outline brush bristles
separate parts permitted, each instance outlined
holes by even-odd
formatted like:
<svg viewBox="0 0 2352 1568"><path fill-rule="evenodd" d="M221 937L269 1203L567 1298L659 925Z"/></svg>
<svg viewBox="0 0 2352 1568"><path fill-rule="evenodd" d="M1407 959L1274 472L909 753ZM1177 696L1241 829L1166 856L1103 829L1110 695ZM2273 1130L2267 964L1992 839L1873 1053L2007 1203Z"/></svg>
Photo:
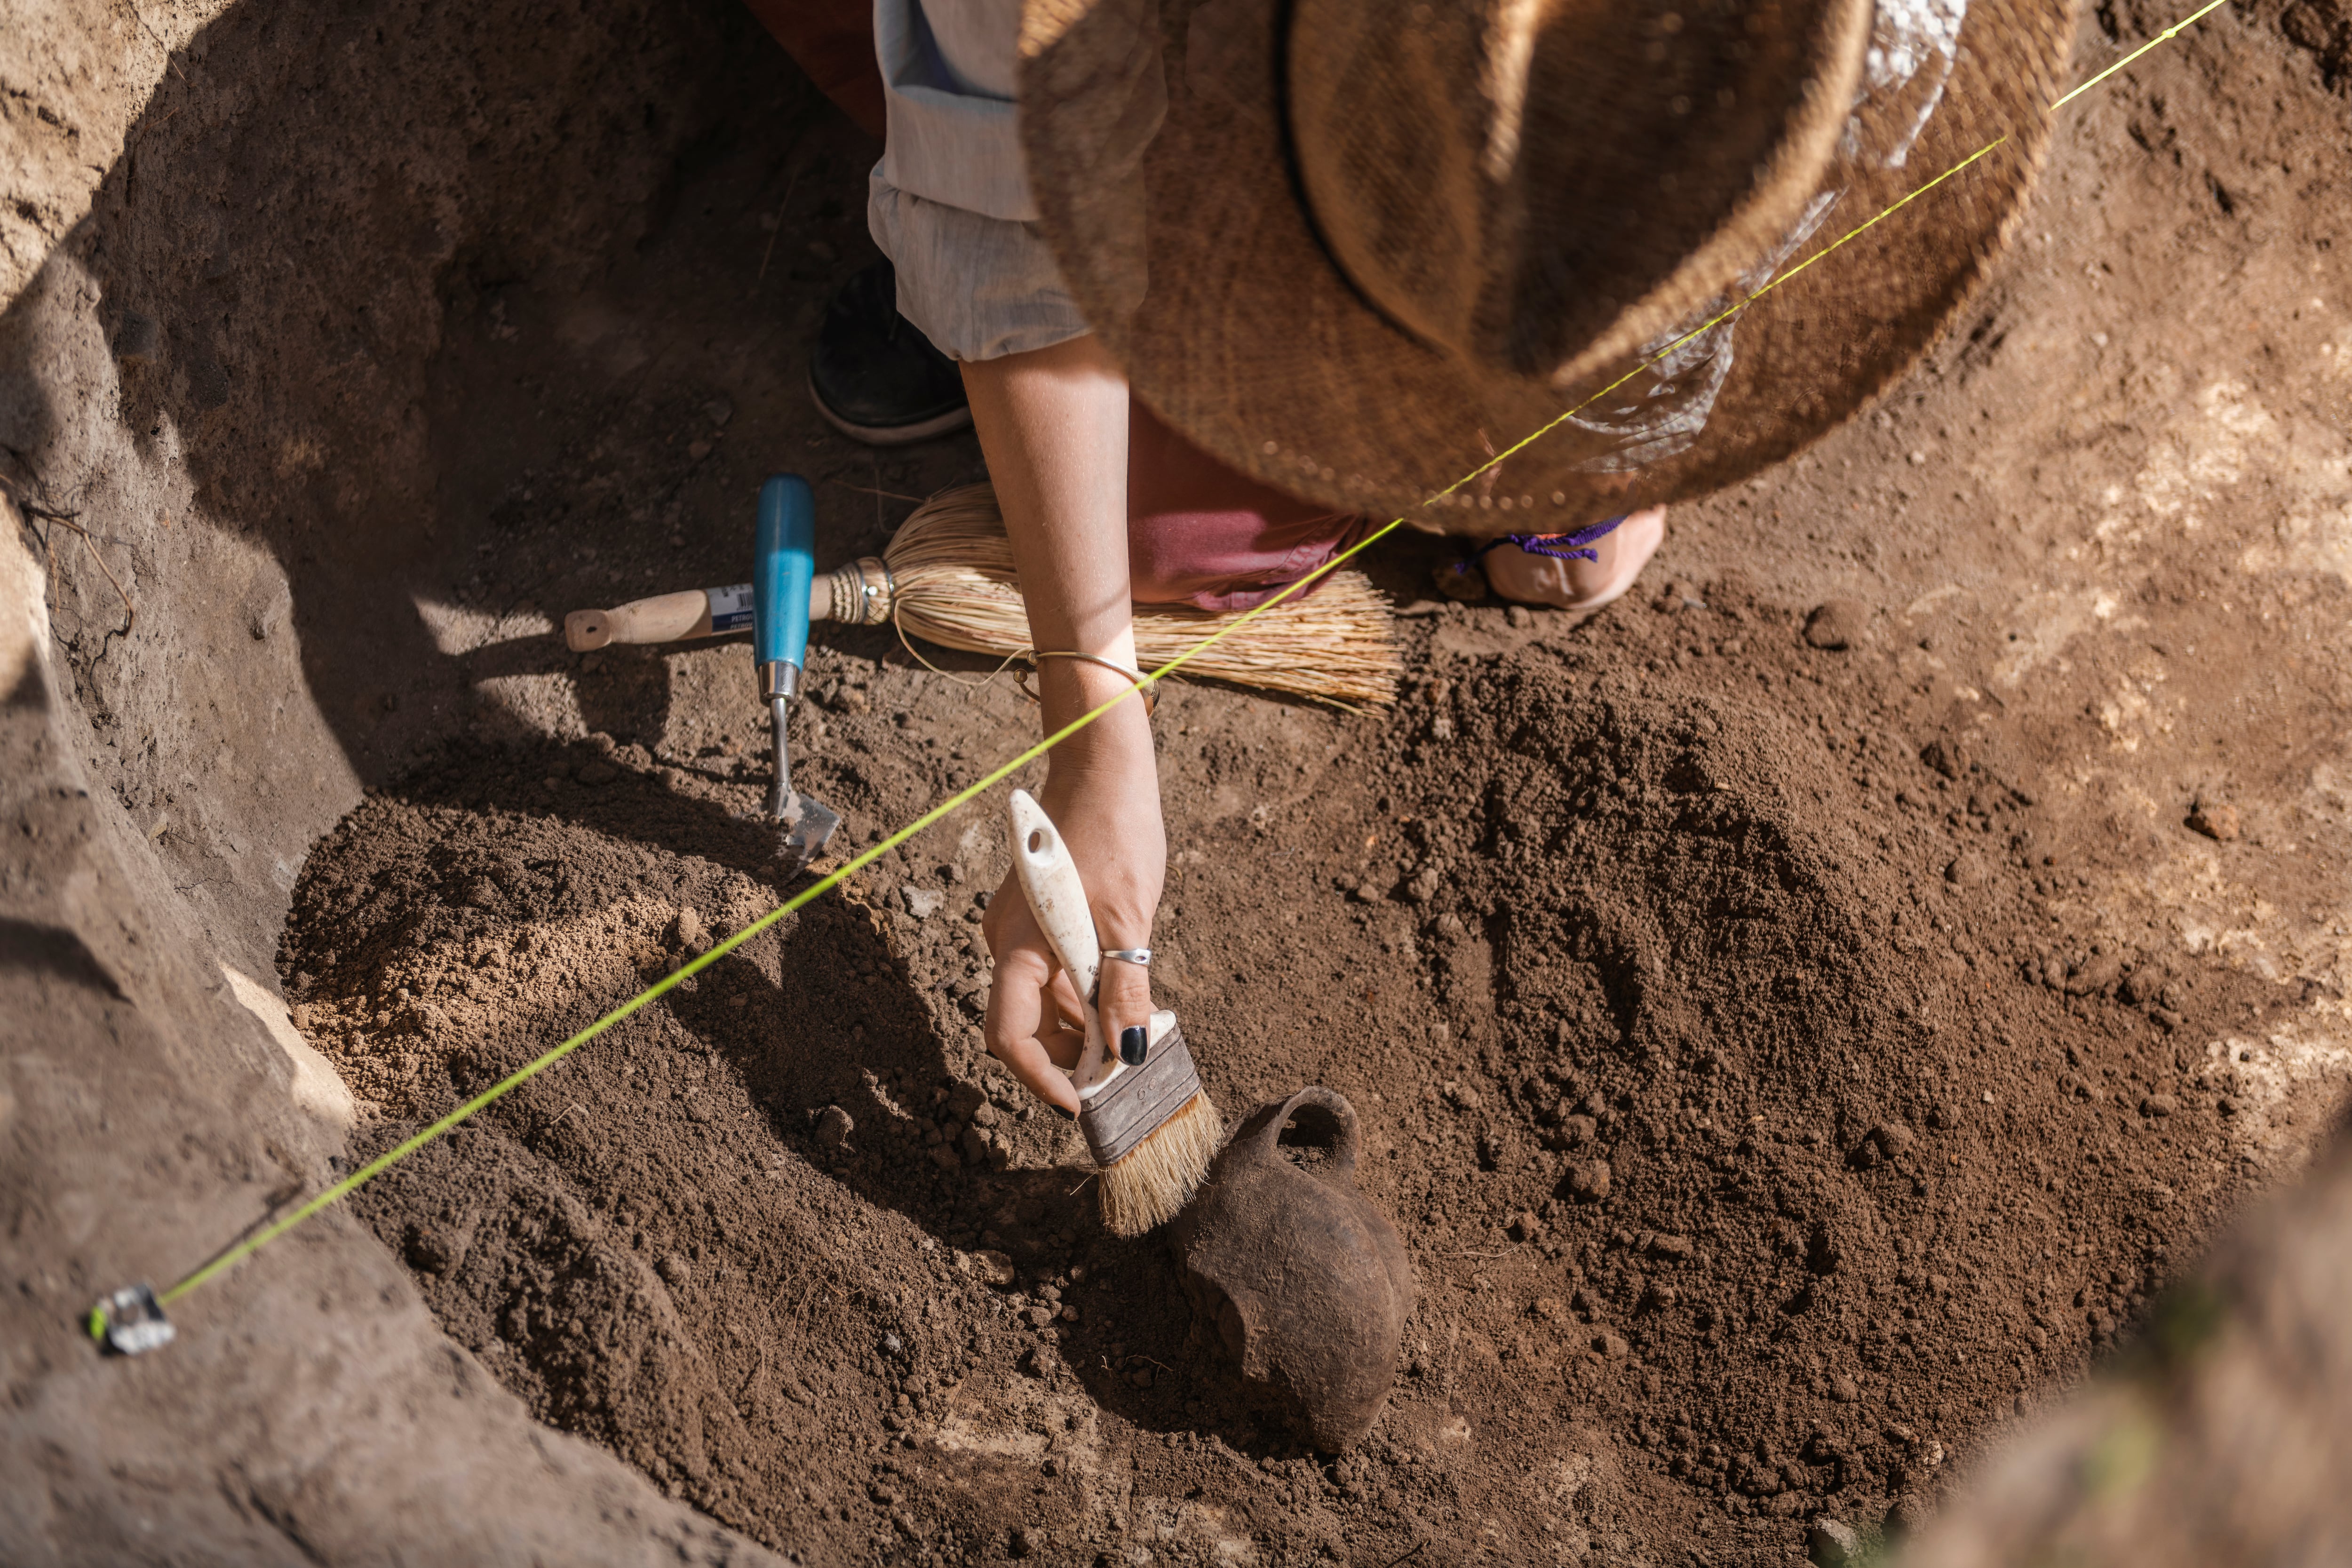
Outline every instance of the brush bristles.
<svg viewBox="0 0 2352 1568"><path fill-rule="evenodd" d="M1127 1154L1099 1172L1100 1210L1104 1224L1113 1234L1125 1237L1137 1237L1177 1216L1197 1190L1223 1141L1223 1122L1203 1089Z"/></svg>
<svg viewBox="0 0 2352 1568"><path fill-rule="evenodd" d="M1003 657L1030 647L1030 630L1011 551L992 487L983 483L944 491L924 503L903 523L884 553L894 583L895 616L906 631L940 646ZM1386 704L1393 700L1400 668L1387 602L1360 573L1332 573L1315 594L1276 605L1181 666L1181 674L1347 702ZM1133 618L1139 660L1148 669L1158 668L1238 616L1147 605Z"/></svg>

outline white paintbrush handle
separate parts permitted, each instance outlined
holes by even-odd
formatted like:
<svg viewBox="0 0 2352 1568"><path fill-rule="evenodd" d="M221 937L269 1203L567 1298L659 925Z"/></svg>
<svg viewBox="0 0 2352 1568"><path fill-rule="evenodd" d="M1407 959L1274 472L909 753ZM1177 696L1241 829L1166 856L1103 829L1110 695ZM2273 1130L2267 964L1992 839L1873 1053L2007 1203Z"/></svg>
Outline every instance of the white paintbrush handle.
<svg viewBox="0 0 2352 1568"><path fill-rule="evenodd" d="M1033 912L1084 1006L1087 1040L1075 1080L1082 1088L1092 1085L1104 1068L1107 1049L1093 999L1100 962L1099 942L1077 870L1057 829L1037 802L1024 791L1017 789L1010 794L1008 806L1015 868Z"/></svg>
<svg viewBox="0 0 2352 1568"><path fill-rule="evenodd" d="M1082 1001L1090 1005L1100 962L1098 939L1078 872L1057 829L1037 802L1024 790L1011 792L1009 805L1015 864L1031 909Z"/></svg>

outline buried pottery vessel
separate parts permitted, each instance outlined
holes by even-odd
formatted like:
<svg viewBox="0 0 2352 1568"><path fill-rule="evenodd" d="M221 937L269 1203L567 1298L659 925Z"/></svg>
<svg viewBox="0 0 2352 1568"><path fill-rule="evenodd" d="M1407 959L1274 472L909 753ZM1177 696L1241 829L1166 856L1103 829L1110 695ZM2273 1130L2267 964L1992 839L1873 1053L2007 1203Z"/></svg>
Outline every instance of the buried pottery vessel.
<svg viewBox="0 0 2352 1568"><path fill-rule="evenodd" d="M1276 1408L1297 1434L1325 1452L1340 1451L1367 1433L1387 1397L1413 1294L1410 1264L1394 1227L1354 1185L1360 1142L1356 1114L1345 1097L1314 1085L1253 1112L1223 1147L1176 1230L1187 1293L1200 1320L1213 1330L1255 1396ZM1281 1149L1282 1133L1296 1119L1303 1162L1295 1163Z"/></svg>

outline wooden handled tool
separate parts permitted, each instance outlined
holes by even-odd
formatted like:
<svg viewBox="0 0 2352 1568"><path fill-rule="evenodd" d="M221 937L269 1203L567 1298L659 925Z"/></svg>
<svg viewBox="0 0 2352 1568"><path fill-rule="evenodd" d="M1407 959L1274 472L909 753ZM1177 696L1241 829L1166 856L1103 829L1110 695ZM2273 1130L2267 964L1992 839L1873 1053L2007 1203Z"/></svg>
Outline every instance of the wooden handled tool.
<svg viewBox="0 0 2352 1568"><path fill-rule="evenodd" d="M611 644L645 645L700 638L753 629L754 584L661 594L605 609L582 609L566 615L564 638L572 652L589 652ZM878 558L864 558L821 575L813 575L807 589L808 620L870 624L887 618L890 597L888 571Z"/></svg>
<svg viewBox="0 0 2352 1568"><path fill-rule="evenodd" d="M583 653L612 644L651 644L703 637L750 628L752 586L747 584L729 587L676 592L636 600L608 609L583 609L568 614L563 626L568 647Z"/></svg>

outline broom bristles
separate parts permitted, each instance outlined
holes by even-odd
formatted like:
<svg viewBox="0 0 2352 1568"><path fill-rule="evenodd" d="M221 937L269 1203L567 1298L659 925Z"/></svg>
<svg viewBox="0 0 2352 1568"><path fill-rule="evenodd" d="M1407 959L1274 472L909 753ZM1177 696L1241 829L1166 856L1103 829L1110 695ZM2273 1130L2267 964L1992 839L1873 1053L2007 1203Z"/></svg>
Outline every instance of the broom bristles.
<svg viewBox="0 0 2352 1568"><path fill-rule="evenodd" d="M1223 1138L1223 1121L1203 1089L1120 1159L1099 1172L1100 1212L1106 1227L1121 1237L1135 1237L1177 1216L1199 1187Z"/></svg>
<svg viewBox="0 0 2352 1568"><path fill-rule="evenodd" d="M1003 657L1030 647L1028 623L1010 545L991 485L982 483L943 491L924 503L903 523L884 553L893 581L896 616L902 629L945 647ZM1339 571L1328 574L1315 594L1277 604L1183 664L1182 674L1318 698L1383 705L1392 702L1400 670L1387 602L1360 573ZM1133 616L1138 656L1145 669L1157 669L1240 615L1142 605Z"/></svg>

